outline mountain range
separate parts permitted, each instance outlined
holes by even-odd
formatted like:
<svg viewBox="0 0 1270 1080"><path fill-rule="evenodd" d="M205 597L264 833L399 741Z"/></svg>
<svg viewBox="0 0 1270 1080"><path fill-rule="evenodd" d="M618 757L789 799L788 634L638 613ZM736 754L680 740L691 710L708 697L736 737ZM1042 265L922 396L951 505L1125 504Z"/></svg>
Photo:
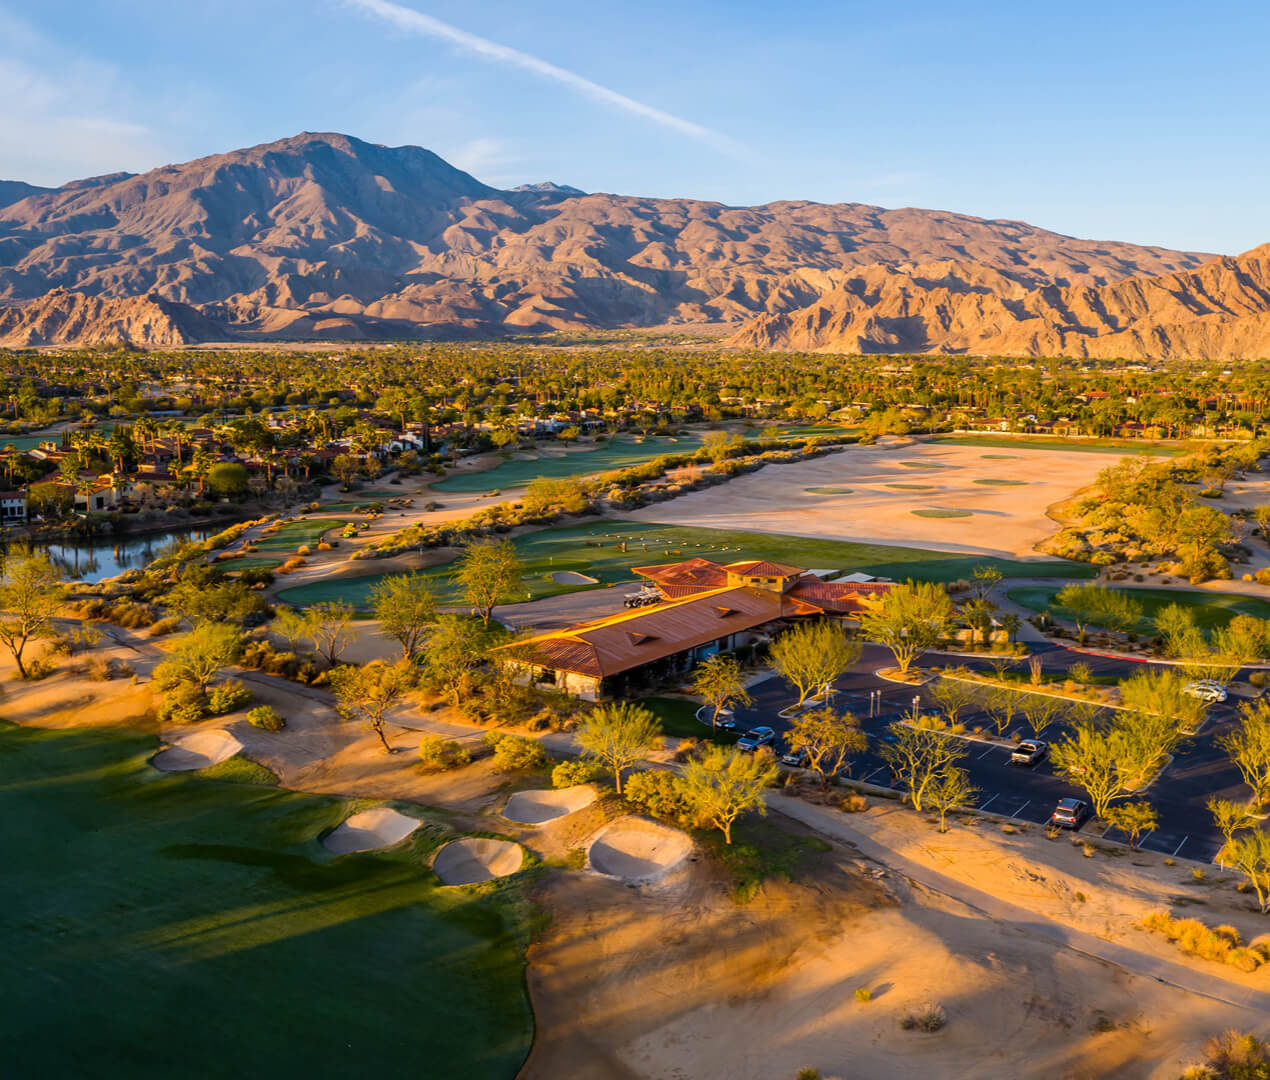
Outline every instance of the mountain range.
<svg viewBox="0 0 1270 1080"><path fill-rule="evenodd" d="M848 352L926 351L1034 355L1238 357L1270 355L1270 245L1234 258L1130 244L1076 239L1015 221L984 219L942 211L789 201L751 207L595 193L548 182L506 190L488 186L422 147L384 147L339 134L308 134L137 175L122 173L76 181L56 189L0 180L0 344L15 346L123 341L154 346L237 339L448 338L594 328L678 326L711 330L740 347Z"/></svg>

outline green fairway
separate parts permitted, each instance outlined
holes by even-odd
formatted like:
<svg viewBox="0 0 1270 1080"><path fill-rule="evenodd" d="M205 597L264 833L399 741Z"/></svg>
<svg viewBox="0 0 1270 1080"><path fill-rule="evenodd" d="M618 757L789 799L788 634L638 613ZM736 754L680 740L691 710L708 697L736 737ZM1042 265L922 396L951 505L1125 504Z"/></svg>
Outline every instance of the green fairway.
<svg viewBox="0 0 1270 1080"><path fill-rule="evenodd" d="M481 492L522 487L538 477L565 479L625 468L643 463L661 455L694 452L701 447L701 439L696 434L674 437L649 436L640 440L629 437L614 438L594 449L565 452L562 447L556 454L526 461L512 458L488 470L453 474L432 484L430 490L459 493Z"/></svg>
<svg viewBox="0 0 1270 1080"><path fill-rule="evenodd" d="M1137 629L1141 633L1154 633L1154 617L1162 608L1174 603L1189 607L1193 611L1198 625L1206 629L1224 625L1235 615L1244 614L1270 620L1270 603L1256 598L1235 594L1185 590L1153 589L1125 589L1116 591L1129 595L1140 604L1143 610L1143 617ZM1058 587L1038 586L1010 590L1008 594L1010 600L1033 611L1048 611L1057 616L1071 620L1071 613L1053 603Z"/></svg>
<svg viewBox="0 0 1270 1080"><path fill-rule="evenodd" d="M814 569L835 569L845 572L862 571L892 578L949 581L969 577L973 567L984 564L996 565L1006 577L1086 578L1095 575L1092 566L1063 560L1024 562L947 552L742 531L697 528L618 520L597 520L586 524L546 529L516 538L513 543L526 571L517 601L577 591L579 586L553 582L552 573L571 571L597 578L595 588L633 580L632 567L678 561L698 556L724 563L746 559L770 559ZM336 600L366 607L370 591L383 575L342 580L320 581L283 590L277 597L284 602L300 605ZM429 571L442 603L459 603L461 598L450 582L452 567L444 566Z"/></svg>
<svg viewBox="0 0 1270 1080"><path fill-rule="evenodd" d="M775 429L765 429L758 433L765 437L773 434L782 439L808 438L812 437L850 435L858 434L862 429L858 427L830 424L806 424L804 425L782 426Z"/></svg>
<svg viewBox="0 0 1270 1080"><path fill-rule="evenodd" d="M131 733L42 731L0 724L0 814L5 824L5 868L0 878L0 980L7 1014L4 1076L155 1080L178 1076L217 1078L404 1076L514 1078L530 1046L532 1023L523 972L524 905L515 886L442 889L425 862L444 829L428 825L392 852L334 858L316 839L348 815L349 801L157 771L146 764L155 740Z"/></svg>
<svg viewBox="0 0 1270 1080"><path fill-rule="evenodd" d="M217 564L226 571L240 571L250 569L264 569L273 570L283 564L278 558L258 557L247 555L222 561Z"/></svg>
<svg viewBox="0 0 1270 1080"><path fill-rule="evenodd" d="M1082 451L1131 456L1135 455L1174 456L1191 452L1195 448L1184 443L1151 441L1135 439L1116 439L1045 437L974 435L940 435L923 440L930 443L966 446L1039 450Z"/></svg>
<svg viewBox="0 0 1270 1080"><path fill-rule="evenodd" d="M330 530L347 524L346 520L334 518L303 518L280 526L277 532L269 536L264 536L251 542L261 551L293 551L301 545L315 545L323 534Z"/></svg>

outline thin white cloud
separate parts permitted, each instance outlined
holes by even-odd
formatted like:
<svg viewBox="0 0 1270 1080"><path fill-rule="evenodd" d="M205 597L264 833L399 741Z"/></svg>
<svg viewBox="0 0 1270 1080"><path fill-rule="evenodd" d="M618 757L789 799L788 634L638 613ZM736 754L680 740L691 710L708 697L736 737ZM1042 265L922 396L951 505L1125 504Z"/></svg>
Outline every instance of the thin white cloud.
<svg viewBox="0 0 1270 1080"><path fill-rule="evenodd" d="M349 5L385 21L404 31L441 39L489 60L518 67L561 84L589 98L652 121L664 127L704 142L726 153L741 157L742 148L733 140L702 125L641 102L535 56L489 40L389 0L345 0Z"/></svg>

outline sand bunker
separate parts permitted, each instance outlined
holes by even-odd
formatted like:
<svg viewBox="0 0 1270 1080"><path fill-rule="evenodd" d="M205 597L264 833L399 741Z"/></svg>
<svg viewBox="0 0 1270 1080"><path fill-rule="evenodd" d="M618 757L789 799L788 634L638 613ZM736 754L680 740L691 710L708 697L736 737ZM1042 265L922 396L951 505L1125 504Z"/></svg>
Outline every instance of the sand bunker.
<svg viewBox="0 0 1270 1080"><path fill-rule="evenodd" d="M231 758L243 749L243 743L223 728L192 733L156 755L153 760L154 767L164 771L192 771L207 768Z"/></svg>
<svg viewBox="0 0 1270 1080"><path fill-rule="evenodd" d="M593 584L598 582L597 578L573 571L559 571L552 573L552 580L558 584Z"/></svg>
<svg viewBox="0 0 1270 1080"><path fill-rule="evenodd" d="M421 821L388 807L381 806L352 815L323 838L322 844L330 851L336 854L346 854L390 847L404 840L420 827Z"/></svg>
<svg viewBox="0 0 1270 1080"><path fill-rule="evenodd" d="M523 860L523 848L513 842L484 838L466 838L450 842L440 849L434 861L433 869L445 885L462 885L473 884L516 873L521 867Z"/></svg>
<svg viewBox="0 0 1270 1080"><path fill-rule="evenodd" d="M536 825L555 820L582 809L594 802L597 796L595 790L584 784L561 790L535 790L519 792L510 797L502 813L504 817L519 824Z"/></svg>
<svg viewBox="0 0 1270 1080"><path fill-rule="evenodd" d="M627 816L614 821L600 833L592 843L588 852L588 864L597 872L633 883L643 883L655 880L682 862L692 850L694 841L685 833L636 816Z"/></svg>

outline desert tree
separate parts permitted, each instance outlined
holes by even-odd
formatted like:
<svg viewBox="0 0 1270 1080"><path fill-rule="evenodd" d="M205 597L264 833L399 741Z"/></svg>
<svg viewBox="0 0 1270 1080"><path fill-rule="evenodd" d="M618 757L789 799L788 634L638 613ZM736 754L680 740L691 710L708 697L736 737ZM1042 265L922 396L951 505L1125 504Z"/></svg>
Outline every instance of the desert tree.
<svg viewBox="0 0 1270 1080"><path fill-rule="evenodd" d="M488 628L494 607L506 600L517 588L521 580L523 569L512 544L506 540L470 543L459 561L454 577L456 582L463 590L467 601Z"/></svg>
<svg viewBox="0 0 1270 1080"><path fill-rule="evenodd" d="M1044 733L1062 714L1064 703L1062 699L1050 694L1027 694L1022 708L1022 712L1035 738L1041 738Z"/></svg>
<svg viewBox="0 0 1270 1080"><path fill-rule="evenodd" d="M1223 853L1223 860L1241 871L1248 879L1257 896L1261 913L1270 913L1270 833L1255 828L1233 838Z"/></svg>
<svg viewBox="0 0 1270 1080"><path fill-rule="evenodd" d="M837 623L822 621L797 627L780 636L771 646L770 657L773 669L795 688L799 695L796 705L801 706L813 692L831 683L851 667L860 658L861 644L849 638Z"/></svg>
<svg viewBox="0 0 1270 1080"><path fill-rule="evenodd" d="M1217 742L1238 769L1244 782L1251 790L1253 804L1259 806L1270 802L1270 703L1263 700L1241 704L1239 726L1232 731L1218 738Z"/></svg>
<svg viewBox="0 0 1270 1080"><path fill-rule="evenodd" d="M839 713L827 706L804 713L796 719L786 737L787 744L791 750L805 752L809 766L819 774L823 790L828 790L830 779L846 768L851 757L867 749L868 741L856 718L849 713Z"/></svg>
<svg viewBox="0 0 1270 1080"><path fill-rule="evenodd" d="M746 688L743 673L736 659L729 655L715 654L701 663L693 674L693 689L712 709L711 724L714 729L722 711L732 704L749 705L752 699Z"/></svg>
<svg viewBox="0 0 1270 1080"><path fill-rule="evenodd" d="M437 615L436 597L428 580L417 573L387 576L373 587L370 594L375 616L380 622L383 633L397 641L401 647L403 659L414 660L421 650L429 629L435 623Z"/></svg>
<svg viewBox="0 0 1270 1080"><path fill-rule="evenodd" d="M1052 758L1057 772L1072 784L1086 791L1097 817L1105 819L1108 810L1115 801L1127 797L1129 780L1125 767L1125 750L1123 734L1114 727L1099 727L1092 723L1077 723L1070 734L1052 746Z"/></svg>
<svg viewBox="0 0 1270 1080"><path fill-rule="evenodd" d="M946 634L952 619L952 602L945 589L936 583L908 583L893 588L872 603L860 616L861 632L864 637L882 644L891 651L901 674L906 674L914 660L927 649L937 644Z"/></svg>
<svg viewBox="0 0 1270 1080"><path fill-rule="evenodd" d="M1224 841L1223 850L1230 846L1235 835L1242 830L1252 827L1255 821L1247 804L1215 797L1209 797L1206 804L1215 825L1221 833Z"/></svg>
<svg viewBox="0 0 1270 1080"><path fill-rule="evenodd" d="M477 672L485 662L488 651L487 637L480 624L468 617L450 614L438 615L436 629L428 640L424 653L425 667L432 683L443 689L457 708L470 692Z"/></svg>
<svg viewBox="0 0 1270 1080"><path fill-rule="evenodd" d="M30 642L47 638L52 635L54 618L64 599L63 577L48 557L27 547L18 547L6 555L0 563L0 640L12 656L21 678L27 678L30 673L25 661L25 652Z"/></svg>
<svg viewBox="0 0 1270 1080"><path fill-rule="evenodd" d="M344 720L364 722L375 732L387 753L395 752L387 741L384 727L389 713L405 700L415 685L416 669L404 659L392 664L377 660L365 665L341 665L330 672L330 684L336 699L338 712Z"/></svg>
<svg viewBox="0 0 1270 1080"><path fill-rule="evenodd" d="M334 667L353 635L352 623L354 611L351 605L340 602L325 602L312 605L306 611L308 635L313 640L315 648L329 666Z"/></svg>
<svg viewBox="0 0 1270 1080"><path fill-rule="evenodd" d="M598 762L613 773L616 791L620 795L622 791L624 773L642 761L655 746L661 734L661 726L651 711L644 707L627 702L614 702L598 706L580 723L575 734L576 742L586 756Z"/></svg>
<svg viewBox="0 0 1270 1080"><path fill-rule="evenodd" d="M1021 691L1005 686L998 686L990 690L985 703L986 709L995 726L999 736L1005 733L1024 709L1028 695Z"/></svg>
<svg viewBox="0 0 1270 1080"><path fill-rule="evenodd" d="M973 785L968 774L964 769L950 765L941 769L935 776L926 791L925 800L939 815L941 833L947 833L947 816L950 812L973 804L979 793L979 789Z"/></svg>
<svg viewBox="0 0 1270 1080"><path fill-rule="evenodd" d="M992 564L979 564L972 569L971 586L976 598L983 601L1003 580L1003 573L998 567Z"/></svg>
<svg viewBox="0 0 1270 1080"><path fill-rule="evenodd" d="M950 725L956 725L963 713L978 703L980 690L974 683L959 678L940 676L931 689L931 693L940 710Z"/></svg>
<svg viewBox="0 0 1270 1080"><path fill-rule="evenodd" d="M1150 804L1144 801L1127 802L1109 807L1106 813L1106 819L1109 824L1127 834L1131 851L1137 849L1139 837L1154 830L1158 824L1156 812Z"/></svg>
<svg viewBox="0 0 1270 1080"><path fill-rule="evenodd" d="M154 679L161 689L171 689L182 684L194 687L202 695L222 669L234 663L242 652L242 638L240 629L226 623L205 622L196 626L191 632L175 640L172 645L170 656L155 667Z"/></svg>
<svg viewBox="0 0 1270 1080"><path fill-rule="evenodd" d="M733 825L742 813L752 809L762 815L766 813L765 791L776 778L778 767L772 755L764 752L747 753L733 748L714 747L702 758L688 761L683 776L683 789L687 800L702 823L711 825L722 832L726 844L731 845Z"/></svg>
<svg viewBox="0 0 1270 1080"><path fill-rule="evenodd" d="M914 809L920 812L926 802L928 793L943 772L958 765L967 754L962 740L946 735L934 729L897 722L891 725L892 740L883 744L880 751L897 780L907 785L909 799Z"/></svg>

